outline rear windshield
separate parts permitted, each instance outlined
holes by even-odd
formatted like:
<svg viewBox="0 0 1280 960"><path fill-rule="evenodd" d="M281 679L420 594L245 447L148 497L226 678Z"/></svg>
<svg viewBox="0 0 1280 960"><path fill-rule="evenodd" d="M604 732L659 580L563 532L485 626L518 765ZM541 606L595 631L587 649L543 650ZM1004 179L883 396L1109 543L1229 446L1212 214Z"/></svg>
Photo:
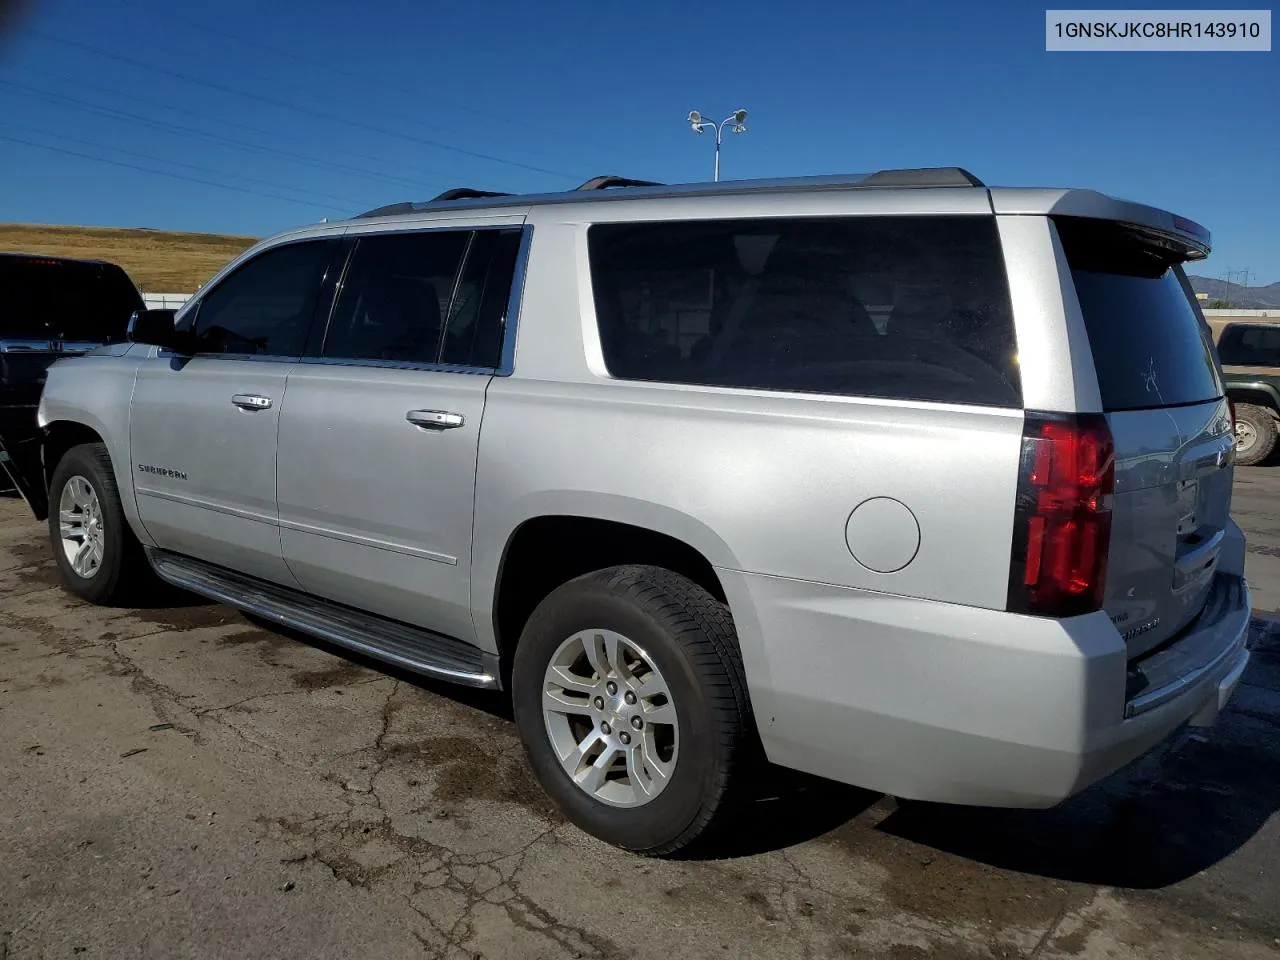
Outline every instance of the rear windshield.
<svg viewBox="0 0 1280 960"><path fill-rule="evenodd" d="M1230 324L1223 331L1217 343L1221 364L1237 366L1280 366L1280 325L1262 324Z"/></svg>
<svg viewBox="0 0 1280 960"><path fill-rule="evenodd" d="M124 339L130 315L144 305L136 288L123 270L113 265L72 262L36 257L0 257L0 338L106 342Z"/></svg>
<svg viewBox="0 0 1280 960"><path fill-rule="evenodd" d="M1056 224L1073 278L1089 339L1104 409L1110 411L1136 410L1198 403L1221 397L1224 391L1213 353L1212 339L1183 281L1182 270L1167 250L1110 221L1058 217Z"/></svg>
<svg viewBox="0 0 1280 960"><path fill-rule="evenodd" d="M588 232L594 298L604 358L609 373L616 378L1020 408L1021 396L1009 295L995 222L992 216L784 218L593 225Z"/></svg>

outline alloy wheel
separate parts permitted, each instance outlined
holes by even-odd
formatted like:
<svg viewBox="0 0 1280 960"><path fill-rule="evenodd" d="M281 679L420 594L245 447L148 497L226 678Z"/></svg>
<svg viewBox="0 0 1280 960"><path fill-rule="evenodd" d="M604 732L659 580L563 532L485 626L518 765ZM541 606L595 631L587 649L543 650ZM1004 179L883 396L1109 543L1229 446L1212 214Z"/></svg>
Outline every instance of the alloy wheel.
<svg viewBox="0 0 1280 960"><path fill-rule="evenodd" d="M638 645L615 631L595 629L580 631L562 642L549 662L544 675L542 703L546 731L563 770L578 787L598 801L614 807L639 807L652 801L669 784L676 765L679 745L679 725L669 686L651 657Z"/></svg>

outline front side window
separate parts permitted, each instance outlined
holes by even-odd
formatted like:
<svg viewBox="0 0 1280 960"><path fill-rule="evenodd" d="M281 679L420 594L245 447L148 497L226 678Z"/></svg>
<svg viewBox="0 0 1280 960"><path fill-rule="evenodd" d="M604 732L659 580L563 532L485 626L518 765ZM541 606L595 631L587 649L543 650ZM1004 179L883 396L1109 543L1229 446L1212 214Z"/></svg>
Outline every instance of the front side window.
<svg viewBox="0 0 1280 960"><path fill-rule="evenodd" d="M319 240L295 243L269 249L243 264L203 296L191 317L196 353L233 355L300 356L305 345L317 296L332 250L332 240Z"/></svg>
<svg viewBox="0 0 1280 960"><path fill-rule="evenodd" d="M438 362L441 341L463 258L471 235L469 231L430 231L413 233L361 236L350 259L322 351L323 357L425 364Z"/></svg>
<svg viewBox="0 0 1280 960"><path fill-rule="evenodd" d="M1011 304L995 220L989 216L794 218L594 225L587 230L592 282L604 360L611 375L620 378L773 390L1014 407L1022 405Z"/></svg>

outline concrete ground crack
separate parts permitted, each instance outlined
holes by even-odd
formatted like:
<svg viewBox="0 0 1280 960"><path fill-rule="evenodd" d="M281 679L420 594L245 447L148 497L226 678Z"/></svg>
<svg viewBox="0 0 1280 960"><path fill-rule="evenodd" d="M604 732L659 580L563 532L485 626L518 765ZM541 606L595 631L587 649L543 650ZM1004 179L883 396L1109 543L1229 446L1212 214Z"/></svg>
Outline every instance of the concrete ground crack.
<svg viewBox="0 0 1280 960"><path fill-rule="evenodd" d="M228 704L203 708L196 711L197 716L202 717L217 712L228 711L245 704L257 701L291 695L301 695L304 691L292 689L249 696Z"/></svg>
<svg viewBox="0 0 1280 960"><path fill-rule="evenodd" d="M388 734L393 714L392 703L400 688L400 681L395 679L382 707L380 715L381 727L373 745L375 750L380 751L384 750L383 743Z"/></svg>
<svg viewBox="0 0 1280 960"><path fill-rule="evenodd" d="M1049 926L1028 956L1028 960L1034 960L1041 956L1068 913L1068 905L1064 905L1057 913Z"/></svg>

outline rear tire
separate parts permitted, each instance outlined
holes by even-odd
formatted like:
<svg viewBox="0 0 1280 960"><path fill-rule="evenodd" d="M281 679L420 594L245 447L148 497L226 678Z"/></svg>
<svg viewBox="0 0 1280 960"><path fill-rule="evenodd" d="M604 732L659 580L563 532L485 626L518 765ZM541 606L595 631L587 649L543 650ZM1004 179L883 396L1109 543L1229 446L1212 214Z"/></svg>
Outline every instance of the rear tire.
<svg viewBox="0 0 1280 960"><path fill-rule="evenodd" d="M1237 404L1235 409L1236 427L1236 463L1243 465L1256 465L1268 459L1274 450L1277 440L1277 423L1269 408L1251 404Z"/></svg>
<svg viewBox="0 0 1280 960"><path fill-rule="evenodd" d="M77 445L67 451L54 470L50 486L48 524L54 556L63 583L73 594L89 602L101 605L122 605L139 596L144 588L159 585L140 543L129 526L123 511L110 457L103 443Z"/></svg>
<svg viewBox="0 0 1280 960"><path fill-rule="evenodd" d="M658 567L623 566L592 572L560 586L540 603L525 626L514 658L512 680L515 719L534 775L564 815L583 830L607 842L635 852L657 856L674 854L709 832L756 738L736 635L728 608L687 578Z"/></svg>

